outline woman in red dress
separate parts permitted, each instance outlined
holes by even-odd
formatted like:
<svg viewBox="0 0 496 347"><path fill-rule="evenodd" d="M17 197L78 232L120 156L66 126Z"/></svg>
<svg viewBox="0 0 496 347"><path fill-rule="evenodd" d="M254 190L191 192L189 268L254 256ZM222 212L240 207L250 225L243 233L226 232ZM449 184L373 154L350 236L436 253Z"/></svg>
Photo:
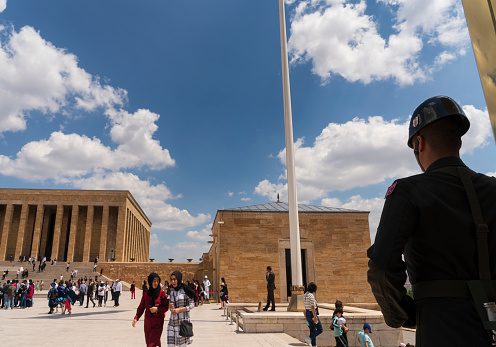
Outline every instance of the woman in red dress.
<svg viewBox="0 0 496 347"><path fill-rule="evenodd" d="M168 309L168 300L165 293L160 289L160 279L159 275L155 273L151 273L148 277L149 288L143 295L135 317L132 323L133 327L145 311L144 329L146 345L148 347L152 347L161 346L161 341L160 341L163 329L165 313Z"/></svg>

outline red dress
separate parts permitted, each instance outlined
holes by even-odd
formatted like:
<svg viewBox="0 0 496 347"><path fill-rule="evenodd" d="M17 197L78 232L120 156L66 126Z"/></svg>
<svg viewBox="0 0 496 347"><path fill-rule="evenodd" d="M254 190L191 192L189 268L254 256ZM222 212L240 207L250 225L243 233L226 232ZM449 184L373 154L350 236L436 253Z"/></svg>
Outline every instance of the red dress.
<svg viewBox="0 0 496 347"><path fill-rule="evenodd" d="M147 295L147 292L145 292L138 307L135 318L137 321L142 315L145 311L144 328L146 347L152 347L161 346L161 341L160 341L164 325L165 313L168 309L168 300L165 293L161 290L155 302L155 306L159 308L156 313L152 314L150 310L150 306L152 298Z"/></svg>

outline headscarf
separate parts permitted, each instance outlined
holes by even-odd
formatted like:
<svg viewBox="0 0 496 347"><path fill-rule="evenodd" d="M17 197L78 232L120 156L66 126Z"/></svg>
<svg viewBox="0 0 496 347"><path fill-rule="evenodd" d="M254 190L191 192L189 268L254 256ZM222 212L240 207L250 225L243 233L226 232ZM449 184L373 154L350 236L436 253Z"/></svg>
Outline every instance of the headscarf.
<svg viewBox="0 0 496 347"><path fill-rule="evenodd" d="M159 295L161 290L160 283L161 280L159 275L156 273L152 273L148 276L148 280L149 288L147 292L147 296L150 296L152 299L151 303L152 307L155 306L155 302ZM158 277L159 283L160 284L156 287L158 288L153 288L153 280Z"/></svg>
<svg viewBox="0 0 496 347"><path fill-rule="evenodd" d="M174 271L170 276L174 275L176 277L177 281L177 287L175 287L171 286L173 290L178 291L182 288L186 294L187 295L196 302L197 301L197 297L195 292L188 286L183 284L182 281L182 276L181 272L177 271Z"/></svg>

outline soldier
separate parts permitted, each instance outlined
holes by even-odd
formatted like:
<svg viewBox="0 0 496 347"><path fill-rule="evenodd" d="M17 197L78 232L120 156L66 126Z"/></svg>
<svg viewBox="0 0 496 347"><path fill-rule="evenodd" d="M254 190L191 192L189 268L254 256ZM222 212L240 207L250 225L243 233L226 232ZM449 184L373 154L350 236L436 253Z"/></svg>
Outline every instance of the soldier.
<svg viewBox="0 0 496 347"><path fill-rule="evenodd" d="M490 331L485 329L483 323L487 318L484 309L484 302L495 301L496 297L492 280L496 279L496 178L473 172L460 159L461 138L469 129L470 123L460 106L449 97L437 96L424 101L414 112L410 122L408 146L413 148L418 164L424 173L395 181L386 194L386 199L374 244L368 250L369 263L368 280L387 324L392 327L417 327L416 346L490 346L492 339ZM407 295L404 285L408 275L412 284L415 301Z"/></svg>

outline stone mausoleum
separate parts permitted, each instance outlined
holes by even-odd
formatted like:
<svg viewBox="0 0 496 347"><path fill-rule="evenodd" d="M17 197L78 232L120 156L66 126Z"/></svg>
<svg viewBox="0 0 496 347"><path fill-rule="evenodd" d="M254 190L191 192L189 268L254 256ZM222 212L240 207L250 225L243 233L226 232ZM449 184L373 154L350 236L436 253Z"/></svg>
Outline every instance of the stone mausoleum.
<svg viewBox="0 0 496 347"><path fill-rule="evenodd" d="M64 261L85 262L92 261L98 256L101 261L114 260L120 262L128 262L134 260L138 262L148 262L151 222L129 191L22 189L0 189L0 260L18 259L19 256L53 259Z"/></svg>
<svg viewBox="0 0 496 347"><path fill-rule="evenodd" d="M209 253L204 254L201 266L213 279L214 288L218 288L221 278L224 277L228 286L230 301L235 302L266 302L266 292L265 268L270 265L276 275L276 283L275 298L276 302L287 302L290 295L291 273L288 203L282 202L270 203L222 210L218 210L212 228L213 241ZM332 303L338 298L347 304L356 303L376 303L366 279L367 263L366 249L371 245L368 218L369 212L338 208L304 205L298 204L301 245L302 272L304 285L314 281L318 287L318 301Z"/></svg>

